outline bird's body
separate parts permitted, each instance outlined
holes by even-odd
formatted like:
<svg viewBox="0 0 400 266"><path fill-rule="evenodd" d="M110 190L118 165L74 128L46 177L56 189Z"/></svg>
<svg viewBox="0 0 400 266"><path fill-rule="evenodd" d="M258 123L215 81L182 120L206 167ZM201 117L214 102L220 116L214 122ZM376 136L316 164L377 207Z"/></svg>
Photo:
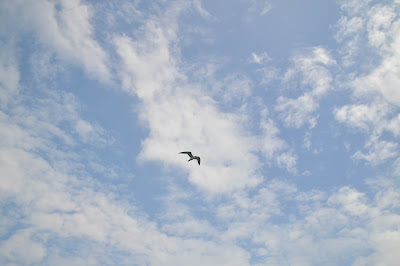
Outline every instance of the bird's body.
<svg viewBox="0 0 400 266"><path fill-rule="evenodd" d="M200 157L198 156L193 156L191 152L187 151L185 152L180 152L180 154L185 154L189 155L190 159L188 161L194 160L195 159L197 160L199 165L200 165Z"/></svg>

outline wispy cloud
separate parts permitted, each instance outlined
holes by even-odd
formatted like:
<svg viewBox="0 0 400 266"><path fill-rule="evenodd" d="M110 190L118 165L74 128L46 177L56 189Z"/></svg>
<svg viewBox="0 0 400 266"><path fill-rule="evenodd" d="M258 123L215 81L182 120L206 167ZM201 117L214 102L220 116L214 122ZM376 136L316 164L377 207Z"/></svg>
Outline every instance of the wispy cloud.
<svg viewBox="0 0 400 266"><path fill-rule="evenodd" d="M107 65L107 55L94 38L94 32L90 23L91 11L89 7L78 0L72 1L60 1L57 5L53 2L43 1L30 1L11 3L1 3L2 17L3 22L9 24L8 31L14 32L13 36L17 41L21 36L14 35L24 31L33 32L34 36L34 41L44 50L48 49L63 60L83 67L88 74L102 81L109 81L110 75Z"/></svg>
<svg viewBox="0 0 400 266"><path fill-rule="evenodd" d="M334 111L336 119L354 128L358 128L369 134L364 147L367 151L356 151L352 158L365 160L374 165L382 163L398 154L397 143L393 138L383 139L382 135L386 132L390 132L393 136L397 136L399 131L397 114L399 103L397 99L397 92L393 87L400 83L397 74L398 70L394 62L398 60L399 54L395 47L400 35L398 28L399 20L394 16L397 5L376 5L366 2L357 4L358 8L349 11L339 20L339 36L346 36L345 43L349 44L344 46L345 56L345 66L347 58L356 58L355 56L351 56L353 50L363 51L369 48L370 52L380 59L376 64L370 65L366 72L356 76L352 75L349 84L351 86L353 95L359 99L360 104L346 105ZM363 43L355 40L361 38L358 31L352 29L364 27L368 42ZM346 3L341 7L347 10Z"/></svg>
<svg viewBox="0 0 400 266"><path fill-rule="evenodd" d="M286 126L298 128L307 123L308 123L311 128L314 127L317 122L317 116L313 113L320 107L318 102L332 87L332 76L329 67L337 63L331 57L326 49L319 47L315 47L307 54L295 57L294 62L294 68L289 69L284 76L284 82L288 82L292 79L301 80L297 83L289 83L289 86L297 86L291 90L302 92L305 92L297 98L291 98L280 96L277 100L275 110L279 112Z"/></svg>
<svg viewBox="0 0 400 266"><path fill-rule="evenodd" d="M274 161L279 167L287 169L290 173L297 173L296 165L297 157L293 151L287 143L283 139L279 137L279 130L272 119L267 117L267 113L264 111L264 119L261 123L261 127L263 131L261 139L261 150L267 161Z"/></svg>
<svg viewBox="0 0 400 266"><path fill-rule="evenodd" d="M260 54L254 53L253 51L250 61L252 63L263 64L263 63L271 60L271 57L267 54L269 53L264 52Z"/></svg>
<svg viewBox="0 0 400 266"><path fill-rule="evenodd" d="M18 70L18 64L15 58L15 52L14 48L13 43L3 43L0 45L0 49L9 52L0 54L0 106L4 107L12 100L14 96L18 93L19 85L20 74Z"/></svg>
<svg viewBox="0 0 400 266"><path fill-rule="evenodd" d="M257 13L260 16L262 16L268 13L273 7L273 6L270 0L250 0L250 3L249 12L253 13Z"/></svg>

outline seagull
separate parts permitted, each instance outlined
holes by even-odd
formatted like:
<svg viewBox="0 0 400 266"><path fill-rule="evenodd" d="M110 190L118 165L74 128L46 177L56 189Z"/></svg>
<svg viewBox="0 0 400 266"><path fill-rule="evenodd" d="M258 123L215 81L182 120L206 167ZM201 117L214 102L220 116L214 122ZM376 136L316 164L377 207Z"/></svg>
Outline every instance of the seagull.
<svg viewBox="0 0 400 266"><path fill-rule="evenodd" d="M196 156L193 156L191 152L187 151L183 152L180 152L180 154L188 154L190 158L188 161L190 161L194 159L195 159L197 160L199 165L200 165L200 157Z"/></svg>

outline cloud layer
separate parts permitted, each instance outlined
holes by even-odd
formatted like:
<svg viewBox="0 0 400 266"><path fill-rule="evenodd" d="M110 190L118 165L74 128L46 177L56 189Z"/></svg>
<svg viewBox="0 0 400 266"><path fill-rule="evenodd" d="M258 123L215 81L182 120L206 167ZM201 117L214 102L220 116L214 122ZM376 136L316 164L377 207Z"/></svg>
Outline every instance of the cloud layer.
<svg viewBox="0 0 400 266"><path fill-rule="evenodd" d="M334 47L317 46L299 48L283 66L269 51L257 52L251 48L241 62L254 72L235 66L233 59L209 54L192 60L184 39L185 15L201 20L202 34L210 34L210 44L219 42L213 28L223 27L225 15L199 1L174 1L149 4L119 1L118 5L77 1L43 1L4 2L0 4L0 22L9 30L1 30L0 57L0 264L99 265L103 264L140 265L397 265L400 260L396 247L400 246L399 181L398 138L400 130L398 87L399 2L385 3L338 1L342 16L331 29L338 45ZM129 161L134 167L133 173L127 173L120 159L126 147L118 146L119 135L89 115L95 101L101 106L107 99L99 96L92 98L78 89L84 87L121 94L133 104L141 126L147 132L140 141L139 153ZM345 177L330 172L322 166L332 163L339 152L354 168L345 169L348 179L334 187L322 182L323 177L340 180ZM249 15L255 20L267 17L277 8L268 1L249 1L242 21L250 24ZM202 165L187 163L187 158L177 153L188 149L202 157ZM140 192L152 197L160 209L154 210L139 201ZM118 119L117 110L107 110ZM192 44L193 55L198 44ZM144 187L145 179L152 187Z"/></svg>

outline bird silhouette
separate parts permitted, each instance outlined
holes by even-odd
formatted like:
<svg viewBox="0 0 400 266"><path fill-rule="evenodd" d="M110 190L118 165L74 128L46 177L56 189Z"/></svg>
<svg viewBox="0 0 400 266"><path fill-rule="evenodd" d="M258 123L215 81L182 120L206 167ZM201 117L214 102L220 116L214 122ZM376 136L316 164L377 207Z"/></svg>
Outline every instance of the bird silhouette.
<svg viewBox="0 0 400 266"><path fill-rule="evenodd" d="M197 160L199 165L200 165L200 157L198 156L193 156L191 152L187 151L183 152L180 152L180 154L185 154L189 155L190 159L187 161L190 161L194 159L195 159Z"/></svg>

